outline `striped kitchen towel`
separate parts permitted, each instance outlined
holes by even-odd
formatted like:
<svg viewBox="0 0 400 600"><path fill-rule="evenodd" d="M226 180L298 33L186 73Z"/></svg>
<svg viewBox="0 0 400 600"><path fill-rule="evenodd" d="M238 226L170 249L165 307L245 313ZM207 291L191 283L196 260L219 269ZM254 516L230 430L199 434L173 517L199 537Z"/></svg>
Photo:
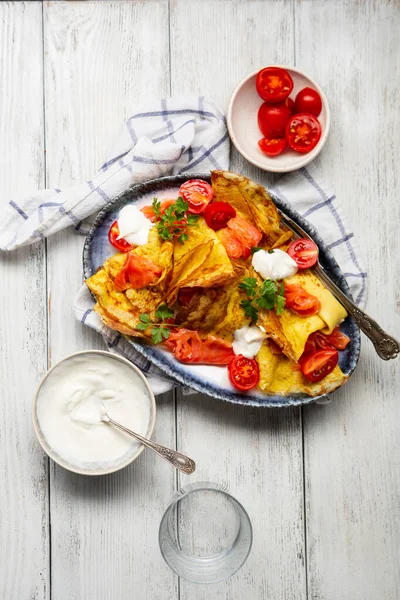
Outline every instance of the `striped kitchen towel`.
<svg viewBox="0 0 400 600"><path fill-rule="evenodd" d="M11 199L0 221L0 249L7 251L38 241L68 226L84 235L87 231L86 217L97 212L110 200L137 183L169 174L205 172L215 169L229 169L229 139L224 115L214 103L206 98L188 96L152 101L144 108L135 112L125 123L112 151L103 165L90 181L67 188L42 190L22 199ZM283 201L290 204L312 223L330 249L345 274L356 303L363 306L366 298L366 274L354 243L354 235L347 225L336 197L322 180L320 174L312 166L284 176L270 190ZM77 295L74 305L74 314L77 319L101 333L110 351L124 355L145 372L156 395L178 385L141 355L118 333L102 325L98 314L93 311L94 301L84 284Z"/></svg>

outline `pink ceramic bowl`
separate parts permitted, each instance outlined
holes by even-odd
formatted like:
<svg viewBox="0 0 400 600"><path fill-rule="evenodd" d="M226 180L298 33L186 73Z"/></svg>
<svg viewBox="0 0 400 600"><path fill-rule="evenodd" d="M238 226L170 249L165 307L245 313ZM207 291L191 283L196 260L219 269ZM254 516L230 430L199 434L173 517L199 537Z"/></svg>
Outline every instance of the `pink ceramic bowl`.
<svg viewBox="0 0 400 600"><path fill-rule="evenodd" d="M330 124L330 112L328 103L325 95L317 83L298 69L280 65L276 65L290 73L294 83L294 87L290 97L294 100L298 92L305 87L311 87L319 92L322 102L322 111L318 118L321 124L322 132L321 138L315 148L307 154L300 154L288 147L283 153L275 157L270 157L263 153L257 143L263 136L258 127L257 116L259 108L263 102L256 90L256 78L259 70L253 72L244 78L235 89L229 101L227 116L227 124L231 139L237 150L251 163L264 170L272 172L288 172L296 170L308 164L318 155L325 143L329 132Z"/></svg>

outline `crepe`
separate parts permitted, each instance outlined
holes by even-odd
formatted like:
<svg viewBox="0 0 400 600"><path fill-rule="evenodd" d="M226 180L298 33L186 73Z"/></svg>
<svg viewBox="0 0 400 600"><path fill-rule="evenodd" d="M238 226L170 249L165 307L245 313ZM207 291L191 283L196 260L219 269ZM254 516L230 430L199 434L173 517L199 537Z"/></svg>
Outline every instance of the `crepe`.
<svg viewBox="0 0 400 600"><path fill-rule="evenodd" d="M344 384L349 377L343 373L338 365L323 379L319 382L314 383L306 379L301 372L298 365L284 355L274 355L267 341L262 347L257 355L257 359L260 370L260 380L259 385L262 390L268 393L284 396L295 394L306 394L310 396L322 395L331 392Z"/></svg>

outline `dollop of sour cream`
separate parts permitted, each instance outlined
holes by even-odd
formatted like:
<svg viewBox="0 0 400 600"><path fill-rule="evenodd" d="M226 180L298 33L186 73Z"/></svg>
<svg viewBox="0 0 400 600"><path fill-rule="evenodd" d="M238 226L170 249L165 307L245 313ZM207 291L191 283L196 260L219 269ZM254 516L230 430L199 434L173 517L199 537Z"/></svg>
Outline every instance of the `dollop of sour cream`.
<svg viewBox="0 0 400 600"><path fill-rule="evenodd" d="M234 332L234 340L232 344L233 350L236 355L242 354L244 356L248 358L253 358L258 354L263 342L268 336L257 326L244 326Z"/></svg>
<svg viewBox="0 0 400 600"><path fill-rule="evenodd" d="M127 205L121 209L118 219L119 236L118 239L125 239L130 244L138 246L146 244L148 241L149 232L153 225L137 207L133 205Z"/></svg>
<svg viewBox="0 0 400 600"><path fill-rule="evenodd" d="M135 452L140 445L137 441L103 421L106 414L117 421L145 436L151 419L151 402L147 388L141 379L129 366L114 358L94 353L86 353L74 356L62 362L52 370L41 386L37 400L36 413L41 432L49 445L56 453L71 465L82 468L92 468L108 466Z"/></svg>
<svg viewBox="0 0 400 600"><path fill-rule="evenodd" d="M254 253L252 260L252 267L265 279L269 279L275 281L284 279L292 276L298 271L297 266L295 261L290 257L288 253L278 249L275 249L271 252L260 250Z"/></svg>

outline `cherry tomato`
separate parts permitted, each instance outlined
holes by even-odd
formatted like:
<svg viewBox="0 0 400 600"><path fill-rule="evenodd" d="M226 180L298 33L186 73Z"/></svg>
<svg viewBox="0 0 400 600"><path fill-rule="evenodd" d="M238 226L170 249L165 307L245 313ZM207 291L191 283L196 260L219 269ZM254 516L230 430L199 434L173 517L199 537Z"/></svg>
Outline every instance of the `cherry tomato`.
<svg viewBox="0 0 400 600"><path fill-rule="evenodd" d="M199 332L181 328L183 329L175 329L170 332L169 338L165 341L165 345L170 349L178 360L185 363L195 363L225 365L229 363L234 355L231 344L220 338L211 335L207 335L205 339L200 338Z"/></svg>
<svg viewBox="0 0 400 600"><path fill-rule="evenodd" d="M317 117L318 117L322 109L322 102L319 93L315 90L309 87L304 87L297 95L294 103L295 109L295 113L309 113Z"/></svg>
<svg viewBox="0 0 400 600"><path fill-rule="evenodd" d="M151 260L134 253L127 254L125 265L117 274L114 279L114 287L119 291L123 291L129 288L140 289L146 287L157 279L162 273L162 269Z"/></svg>
<svg viewBox="0 0 400 600"><path fill-rule="evenodd" d="M278 67L267 67L259 71L256 80L256 88L259 95L262 99L268 102L274 103L282 101L290 94L293 88L293 80L287 71Z"/></svg>
<svg viewBox="0 0 400 600"><path fill-rule="evenodd" d="M297 284L292 284L284 283L285 293L285 307L290 309L301 316L311 316L317 314L321 307L321 303L317 297L308 293L303 287Z"/></svg>
<svg viewBox="0 0 400 600"><path fill-rule="evenodd" d="M315 340L314 335L315 334L310 334L306 342L303 354L304 355L312 353L314 353L316 350L317 349Z"/></svg>
<svg viewBox="0 0 400 600"><path fill-rule="evenodd" d="M269 156L272 157L276 156L283 152L287 145L286 139L273 139L263 138L257 143L262 151Z"/></svg>
<svg viewBox="0 0 400 600"><path fill-rule="evenodd" d="M321 126L317 118L310 114L303 113L301 114L297 114L291 117L286 126L286 138L288 143L292 149L300 153L308 153L316 146L320 139L321 135Z"/></svg>
<svg viewBox="0 0 400 600"><path fill-rule="evenodd" d="M238 355L233 357L228 366L228 373L230 381L235 388L242 391L246 391L252 389L258 384L260 377L259 367L256 360L247 358L242 355Z"/></svg>
<svg viewBox="0 0 400 600"><path fill-rule="evenodd" d="M179 187L179 195L189 204L188 212L195 214L199 214L203 212L207 206L211 201L213 197L213 190L210 184L203 180L197 179L193 179L187 181Z"/></svg>
<svg viewBox="0 0 400 600"><path fill-rule="evenodd" d="M189 306L191 300L194 295L200 288L196 287L187 288L181 288L179 291L178 295L178 299L181 305L186 308Z"/></svg>
<svg viewBox="0 0 400 600"><path fill-rule="evenodd" d="M344 350L350 342L350 338L345 334L341 332L339 328L335 328L331 334L327 336L326 336L334 347L339 350Z"/></svg>
<svg viewBox="0 0 400 600"><path fill-rule="evenodd" d="M208 226L214 230L218 230L221 229L227 225L228 221L236 216L236 212L234 208L229 204L224 202L213 202L207 206L204 213L204 217L206 221Z"/></svg>
<svg viewBox="0 0 400 600"><path fill-rule="evenodd" d="M319 350L312 354L309 354L302 356L299 362L303 375L312 382L316 382L320 381L330 373L333 371L338 362L338 354L337 350L329 349L324 350Z"/></svg>
<svg viewBox="0 0 400 600"><path fill-rule="evenodd" d="M257 247L262 237L262 233L255 227L240 216L237 216L229 220L227 224L228 228L232 230L243 246L242 257L246 259L250 256L251 248Z"/></svg>
<svg viewBox="0 0 400 600"><path fill-rule="evenodd" d="M141 211L150 221L154 223L156 220L156 216L152 207L153 206L146 206L141 209ZM175 199L166 199L161 202L160 211L160 215L162 215L166 209L170 206L175 203Z"/></svg>
<svg viewBox="0 0 400 600"><path fill-rule="evenodd" d="M293 99L289 97L285 99L285 103L288 108L289 108L290 112L291 115L295 113L295 103Z"/></svg>
<svg viewBox="0 0 400 600"><path fill-rule="evenodd" d="M243 251L243 247L240 241L233 231L227 228L222 228L219 232L218 236L226 251L229 257L233 259L237 259L242 257Z"/></svg>
<svg viewBox="0 0 400 600"><path fill-rule="evenodd" d="M118 250L121 252L128 252L134 247L126 241L126 240L122 238L118 240L119 232L118 221L114 221L111 226L108 233L108 237L110 244L114 246Z"/></svg>
<svg viewBox="0 0 400 600"><path fill-rule="evenodd" d="M319 251L317 245L311 240L307 238L301 238L293 241L288 247L287 252L292 259L296 262L298 268L301 269L309 268L317 263Z"/></svg>
<svg viewBox="0 0 400 600"><path fill-rule="evenodd" d="M289 108L283 102L279 104L271 104L264 102L260 107L258 113L258 126L264 137L271 139L283 138L285 135L285 131L286 125L291 115Z"/></svg>

